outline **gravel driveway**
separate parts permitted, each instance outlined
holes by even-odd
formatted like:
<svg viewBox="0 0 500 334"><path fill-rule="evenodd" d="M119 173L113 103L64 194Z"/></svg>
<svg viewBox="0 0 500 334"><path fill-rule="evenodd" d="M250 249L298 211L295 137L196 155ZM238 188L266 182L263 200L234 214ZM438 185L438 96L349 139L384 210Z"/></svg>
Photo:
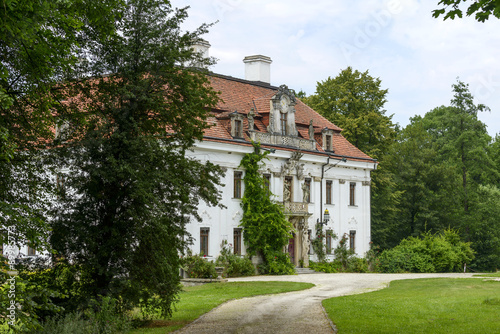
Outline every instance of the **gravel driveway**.
<svg viewBox="0 0 500 334"><path fill-rule="evenodd" d="M393 280L441 277L454 278L472 277L472 274L462 274L458 273L448 274L330 274L319 273L288 276L263 276L229 279L230 282L245 281L281 281L308 282L317 285L307 290L273 295L251 297L227 302L175 333L248 333L252 334L279 333L315 334L320 333L334 333L334 328L325 313L321 305L321 301L328 298L377 290L385 287Z"/></svg>

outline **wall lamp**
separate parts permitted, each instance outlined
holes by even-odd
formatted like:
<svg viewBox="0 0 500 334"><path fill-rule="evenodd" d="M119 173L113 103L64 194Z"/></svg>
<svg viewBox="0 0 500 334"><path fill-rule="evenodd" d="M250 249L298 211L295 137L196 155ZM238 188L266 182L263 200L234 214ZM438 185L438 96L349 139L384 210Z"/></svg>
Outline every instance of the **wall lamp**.
<svg viewBox="0 0 500 334"><path fill-rule="evenodd" d="M330 220L330 215L328 209L325 209L323 217L323 219L321 222L319 218L317 220L317 224L326 225L327 225L329 220Z"/></svg>
<svg viewBox="0 0 500 334"><path fill-rule="evenodd" d="M273 148L267 149L268 148L263 148L261 147L260 149L265 151L269 151L271 153L275 153L276 151L277 150Z"/></svg>

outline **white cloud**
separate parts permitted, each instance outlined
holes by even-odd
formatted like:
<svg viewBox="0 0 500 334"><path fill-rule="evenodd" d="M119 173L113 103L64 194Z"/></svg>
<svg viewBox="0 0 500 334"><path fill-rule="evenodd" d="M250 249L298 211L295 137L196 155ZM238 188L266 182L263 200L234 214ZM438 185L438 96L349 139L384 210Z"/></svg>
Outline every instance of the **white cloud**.
<svg viewBox="0 0 500 334"><path fill-rule="evenodd" d="M216 0L204 1L172 0L173 6L191 5L186 28L192 29L202 23L219 21L206 37L212 45L210 54L219 59L219 63L212 69L216 72L237 77L244 77L243 57L253 54L263 54L272 57L271 78L274 85L286 84L293 89L303 89L309 94L314 93L316 84L330 76L334 77L343 69L350 66L361 71L369 70L370 75L381 78L383 88L390 89L386 107L388 114L395 114L394 120L405 126L414 114L422 114L437 106L448 104L452 96L451 86L457 78L470 84L471 92L476 95L477 101L489 105L493 112L481 116L488 126L490 134L500 133L500 64L497 60L500 49L500 20L492 18L483 25L470 18L443 21L432 17L432 10L438 7L436 3L413 0L368 0L360 1L320 0L316 1L282 0Z"/></svg>

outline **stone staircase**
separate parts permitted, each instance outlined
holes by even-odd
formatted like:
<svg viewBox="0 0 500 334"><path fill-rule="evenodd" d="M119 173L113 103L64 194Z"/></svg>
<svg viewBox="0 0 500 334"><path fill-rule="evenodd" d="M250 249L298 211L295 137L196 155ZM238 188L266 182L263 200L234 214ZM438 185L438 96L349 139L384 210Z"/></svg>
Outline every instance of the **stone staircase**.
<svg viewBox="0 0 500 334"><path fill-rule="evenodd" d="M309 268L302 268L296 267L295 270L297 274L312 274L316 273L315 271Z"/></svg>

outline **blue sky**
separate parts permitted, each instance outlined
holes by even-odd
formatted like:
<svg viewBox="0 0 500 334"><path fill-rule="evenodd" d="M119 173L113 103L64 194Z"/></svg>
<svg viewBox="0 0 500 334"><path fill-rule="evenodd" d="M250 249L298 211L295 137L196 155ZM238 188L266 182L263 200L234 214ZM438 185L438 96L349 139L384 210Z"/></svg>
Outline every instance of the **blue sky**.
<svg viewBox="0 0 500 334"><path fill-rule="evenodd" d="M449 104L452 97L452 84L456 83L457 77L468 85L477 102L491 107L491 112L482 113L478 116L487 126L488 132L493 136L500 132L500 20L492 18L485 23L478 23L472 18L445 20L432 18L431 11L437 8L437 0L426 1L406 0L312 0L307 2L302 0L171 0L173 7L190 6L188 19L183 26L190 31L203 23L217 22L204 37L211 44L210 55L218 59L217 64L210 69L214 72L244 79L244 65L242 61L245 56L260 54L271 57L271 84L277 86L284 84L298 91L303 90L309 95L315 93L316 83L337 75L348 66L363 72L368 70L370 75L381 79L383 88L389 90L385 107L388 115L394 114L393 121L403 126L407 125L411 116L422 115L436 107Z"/></svg>

